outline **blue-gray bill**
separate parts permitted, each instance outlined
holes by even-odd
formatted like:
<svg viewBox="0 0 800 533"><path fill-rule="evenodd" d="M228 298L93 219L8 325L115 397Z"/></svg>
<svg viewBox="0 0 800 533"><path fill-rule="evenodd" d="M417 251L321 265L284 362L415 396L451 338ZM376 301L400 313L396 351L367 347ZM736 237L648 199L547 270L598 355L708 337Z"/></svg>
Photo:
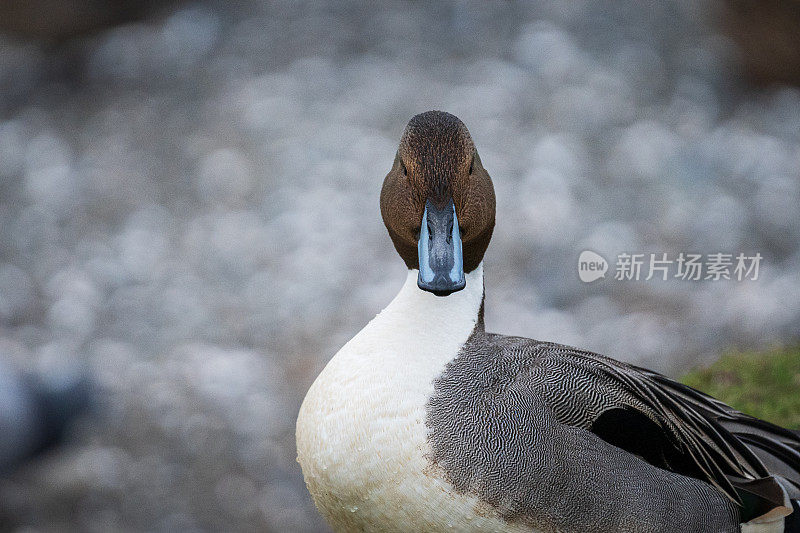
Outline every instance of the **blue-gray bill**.
<svg viewBox="0 0 800 533"><path fill-rule="evenodd" d="M430 200L427 201L423 215L418 243L419 274L418 279L418 287L439 296L444 296L463 289L466 285L463 264L462 242L454 205L451 198L448 203L441 209L437 208Z"/></svg>

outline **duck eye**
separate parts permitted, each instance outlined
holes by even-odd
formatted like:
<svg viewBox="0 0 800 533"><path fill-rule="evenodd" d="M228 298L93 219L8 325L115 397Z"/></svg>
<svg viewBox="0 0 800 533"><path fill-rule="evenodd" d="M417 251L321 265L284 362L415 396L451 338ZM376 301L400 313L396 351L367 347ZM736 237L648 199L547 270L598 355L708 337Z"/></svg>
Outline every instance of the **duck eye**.
<svg viewBox="0 0 800 533"><path fill-rule="evenodd" d="M404 164L401 159L400 163L400 167L404 176L407 176L407 170L405 164Z"/></svg>
<svg viewBox="0 0 800 533"><path fill-rule="evenodd" d="M473 173L474 163L474 156L473 159L471 161L469 169L469 174L471 174Z"/></svg>

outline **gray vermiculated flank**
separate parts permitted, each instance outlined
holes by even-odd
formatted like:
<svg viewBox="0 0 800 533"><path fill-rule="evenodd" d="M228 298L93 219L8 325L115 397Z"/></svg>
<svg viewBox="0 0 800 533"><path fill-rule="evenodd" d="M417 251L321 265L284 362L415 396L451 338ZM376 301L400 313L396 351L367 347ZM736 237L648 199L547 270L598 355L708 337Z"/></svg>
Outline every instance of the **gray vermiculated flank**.
<svg viewBox="0 0 800 533"><path fill-rule="evenodd" d="M441 467L457 491L472 493L497 509L506 520L527 523L545 531L646 532L730 532L739 531L739 508L710 484L654 466L625 451L602 440L588 429L602 411L628 399L621 392L616 399L594 381L600 374L591 372L593 356L562 345L485 333L480 323L458 357L449 363L442 375L435 382L435 391L428 405L427 420L433 463Z"/></svg>

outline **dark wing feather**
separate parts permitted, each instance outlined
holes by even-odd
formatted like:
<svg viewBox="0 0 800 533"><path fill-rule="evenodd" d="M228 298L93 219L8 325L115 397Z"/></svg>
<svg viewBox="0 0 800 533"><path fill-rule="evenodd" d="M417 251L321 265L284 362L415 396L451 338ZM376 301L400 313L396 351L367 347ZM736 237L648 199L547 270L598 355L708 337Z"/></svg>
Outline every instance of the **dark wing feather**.
<svg viewBox="0 0 800 533"><path fill-rule="evenodd" d="M591 430L608 442L640 456L655 466L700 479L716 487L738 505L748 507L743 499L744 491L752 491L753 480L764 480L759 486L771 485L773 489L759 492L776 506L787 506L786 487L771 476L776 473L791 480L800 479L800 439L794 433L743 414L709 396L654 372L592 353L553 343L535 343L526 347L533 360L526 383L536 383L537 392L543 396L561 423ZM764 449L787 465L786 472L770 472L761 459ZM646 417L652 424L636 422L636 417ZM633 430L643 432L643 437L630 435ZM649 445L651 451L642 453ZM785 475L794 472L795 478Z"/></svg>
<svg viewBox="0 0 800 533"><path fill-rule="evenodd" d="M800 433L776 425L740 412L714 398L692 388L674 381L662 375L636 367L631 367L650 376L653 381L672 394L679 396L692 405L704 416L711 419L732 435L734 443L741 443L741 447L757 456L770 475L780 475L792 483L793 487L787 487L791 499L800 498ZM781 461L781 465L777 466L775 460Z"/></svg>

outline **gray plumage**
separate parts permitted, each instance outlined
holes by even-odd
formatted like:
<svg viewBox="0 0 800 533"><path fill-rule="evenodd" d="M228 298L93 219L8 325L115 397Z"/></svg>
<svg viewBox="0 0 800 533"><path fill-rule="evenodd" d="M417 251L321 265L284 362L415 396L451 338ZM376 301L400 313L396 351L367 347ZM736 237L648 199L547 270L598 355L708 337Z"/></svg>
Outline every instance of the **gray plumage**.
<svg viewBox="0 0 800 533"><path fill-rule="evenodd" d="M432 463L440 467L458 492L474 494L500 512L507 520L528 523L546 531L739 532L739 524L781 505L791 507L790 499L800 499L800 438L797 434L743 414L710 397L653 372L592 353L557 344L485 333L481 319L466 345L434 383L434 394L426 407Z"/></svg>

